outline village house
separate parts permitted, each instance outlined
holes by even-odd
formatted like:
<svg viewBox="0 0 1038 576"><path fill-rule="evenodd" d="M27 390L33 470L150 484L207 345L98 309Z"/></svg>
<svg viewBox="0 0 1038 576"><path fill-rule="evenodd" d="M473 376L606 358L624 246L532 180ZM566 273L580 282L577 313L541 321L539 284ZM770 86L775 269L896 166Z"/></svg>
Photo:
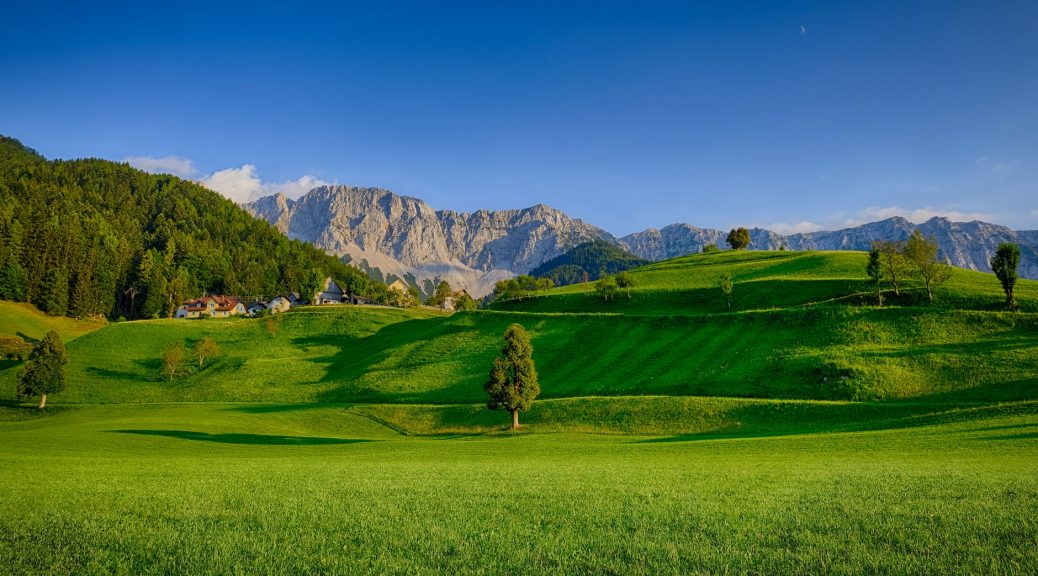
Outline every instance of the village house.
<svg viewBox="0 0 1038 576"><path fill-rule="evenodd" d="M311 303L316 305L329 304L338 304L343 302L344 298L344 292L337 284L333 278L327 277L324 281L323 287L321 291L314 294Z"/></svg>
<svg viewBox="0 0 1038 576"><path fill-rule="evenodd" d="M451 311L455 311L455 303L464 296L471 299L471 297L465 289L461 289L452 293L452 294L444 299L440 306L442 310Z"/></svg>
<svg viewBox="0 0 1038 576"><path fill-rule="evenodd" d="M257 300L250 303L245 307L249 316L254 316L266 310L267 310L268 304L265 302Z"/></svg>
<svg viewBox="0 0 1038 576"><path fill-rule="evenodd" d="M287 311L298 303L298 294L294 293L291 293L287 295L280 295L274 298L266 305L271 314L275 314Z"/></svg>
<svg viewBox="0 0 1038 576"><path fill-rule="evenodd" d="M221 295L212 295L185 302L176 311L175 318L192 318L211 317L226 317L247 314L246 308L243 303L236 297Z"/></svg>

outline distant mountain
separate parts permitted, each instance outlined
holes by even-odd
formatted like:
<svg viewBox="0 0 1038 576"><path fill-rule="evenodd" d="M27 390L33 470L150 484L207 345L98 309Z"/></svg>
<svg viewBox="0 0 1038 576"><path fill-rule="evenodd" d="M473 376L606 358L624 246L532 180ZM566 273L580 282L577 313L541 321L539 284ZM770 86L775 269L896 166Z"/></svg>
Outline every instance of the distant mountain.
<svg viewBox="0 0 1038 576"><path fill-rule="evenodd" d="M346 257L378 279L398 277L431 294L436 279L443 279L477 297L490 293L496 281L519 274L547 271L545 263L588 241L601 241L618 247L644 260L655 261L701 251L704 246L712 243L725 250L727 232L680 223L617 238L603 230L542 204L523 209L465 213L433 209L420 199L397 195L385 189L342 186L317 187L296 201L281 195L262 198L245 206L247 211L269 222L291 238L310 242L336 256ZM1020 276L1038 279L1038 231L1014 231L1006 227L977 221L960 223L937 217L918 225L897 217L851 228L785 236L759 227L750 230L750 249L773 250L783 247L795 250L867 250L874 240L904 240L916 229L937 240L941 257L955 266L989 272L988 261L1000 242L1012 242L1021 245Z"/></svg>
<svg viewBox="0 0 1038 576"><path fill-rule="evenodd" d="M577 245L595 239L617 242L612 235L545 205L538 205L524 209L463 213L447 210L435 210L419 199L397 195L385 189L344 186L323 186L312 190L296 201L281 195L265 197L244 206L249 212L268 221L291 238L310 242L334 255L345 256L377 277L405 279L427 293L431 293L435 279L443 279L477 297L490 293L496 281L524 273Z"/></svg>
<svg viewBox="0 0 1038 576"><path fill-rule="evenodd" d="M936 217L917 225L899 216L889 219L840 230L797 234L785 236L763 229L755 228L750 231L751 241L749 249L762 250L774 250L780 247L796 250L868 250L872 242L878 240L906 240L916 228L925 236L935 238L939 248L939 256L955 266L987 272L991 272L989 261L1000 242L1011 242L1021 246L1020 276L1038 279L1038 231L1014 231L1006 227L978 221L959 223ZM620 244L636 255L647 259L660 260L701 251L704 245L715 243L724 250L726 231L699 228L685 224L674 224L660 230L650 229L620 238Z"/></svg>
<svg viewBox="0 0 1038 576"><path fill-rule="evenodd" d="M602 270L609 274L614 274L646 264L650 261L633 255L613 243L602 239L581 244L561 255L546 261L529 273L534 276L549 278L557 285L566 285L598 279Z"/></svg>

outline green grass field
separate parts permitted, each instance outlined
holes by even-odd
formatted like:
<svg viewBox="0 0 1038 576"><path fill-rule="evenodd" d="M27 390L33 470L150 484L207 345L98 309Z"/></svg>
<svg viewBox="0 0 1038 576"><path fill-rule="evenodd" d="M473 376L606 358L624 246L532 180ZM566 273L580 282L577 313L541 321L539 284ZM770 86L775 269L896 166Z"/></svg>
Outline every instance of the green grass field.
<svg viewBox="0 0 1038 576"><path fill-rule="evenodd" d="M1026 574L1038 567L1038 420L1033 412L972 417L891 430L737 438L543 433L407 437L364 416L353 407L333 405L186 404L62 408L37 419L8 408L0 453L0 573L226 574L231 573L543 574L548 573L675 574L703 573L828 574Z"/></svg>
<svg viewBox="0 0 1038 576"><path fill-rule="evenodd" d="M958 270L932 306L921 302L916 288L882 308L866 304L862 253L747 253L689 256L637 269L633 296L602 303L582 284L486 311L453 314L374 307L303 308L280 317L273 337L262 320L146 321L68 329L68 390L50 397L45 415L13 399L16 365L0 366L0 573L495 573L1027 574L1038 568L1038 281L1019 281L1020 313L1001 310L1001 289L991 275ZM505 431L509 416L484 409L482 385L506 325L517 321L531 331L542 391L517 434ZM160 353L172 341L192 346L206 336L217 341L222 352L203 369L187 361L173 382L161 375ZM729 314L713 282L726 269L736 276L736 310ZM13 328L56 321L9 305L0 309Z"/></svg>
<svg viewBox="0 0 1038 576"><path fill-rule="evenodd" d="M106 326L103 321L87 320L78 320L65 317L48 316L29 304L4 301L0 300L0 336L17 336L31 342L39 341L49 330L57 330L65 340L70 340Z"/></svg>

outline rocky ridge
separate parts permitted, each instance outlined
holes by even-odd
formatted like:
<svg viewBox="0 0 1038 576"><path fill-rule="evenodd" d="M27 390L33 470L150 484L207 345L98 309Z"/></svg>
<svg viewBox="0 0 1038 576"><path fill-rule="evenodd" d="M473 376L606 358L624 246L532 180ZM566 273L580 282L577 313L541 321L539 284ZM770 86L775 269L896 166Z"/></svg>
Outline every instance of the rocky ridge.
<svg viewBox="0 0 1038 576"><path fill-rule="evenodd" d="M580 244L595 239L609 241L644 259L661 260L701 251L709 243L725 248L726 231L680 223L618 237L541 203L525 209L465 212L435 210L420 199L395 194L385 189L339 186L319 186L295 201L282 195L264 197L244 206L254 216L265 219L289 237L314 244L332 254L345 257L379 278L401 277L428 293L437 279L443 279L477 297L490 293L496 281L527 272ZM867 250L874 240L904 240L916 229L937 240L941 257L955 266L989 272L989 260L1000 242L1012 242L1021 245L1020 276L1038 279L1038 231L1018 231L985 222L953 222L941 217L918 224L896 217L851 228L785 236L761 228L752 228L750 249L765 250Z"/></svg>

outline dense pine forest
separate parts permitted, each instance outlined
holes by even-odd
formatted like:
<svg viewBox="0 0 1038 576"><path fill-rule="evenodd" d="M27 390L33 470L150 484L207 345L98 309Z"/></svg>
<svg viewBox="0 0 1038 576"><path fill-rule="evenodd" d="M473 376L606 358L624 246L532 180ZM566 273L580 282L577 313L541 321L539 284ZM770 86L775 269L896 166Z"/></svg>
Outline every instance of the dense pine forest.
<svg viewBox="0 0 1038 576"><path fill-rule="evenodd" d="M314 285L316 277L334 276L349 293L364 294L371 288L371 281L360 271L310 245L286 238L265 222L257 220L220 195L194 183L167 175L153 175L116 162L94 159L51 162L14 139L0 136L0 299L30 302L51 315L146 318L167 316L185 299L208 293L225 293L247 298L273 295Z"/></svg>
<svg viewBox="0 0 1038 576"><path fill-rule="evenodd" d="M649 261L639 258L608 242L597 240L580 244L567 252L543 263L529 273L533 276L551 279L555 285L560 286L597 280L603 271L607 274L614 274L650 263Z"/></svg>

